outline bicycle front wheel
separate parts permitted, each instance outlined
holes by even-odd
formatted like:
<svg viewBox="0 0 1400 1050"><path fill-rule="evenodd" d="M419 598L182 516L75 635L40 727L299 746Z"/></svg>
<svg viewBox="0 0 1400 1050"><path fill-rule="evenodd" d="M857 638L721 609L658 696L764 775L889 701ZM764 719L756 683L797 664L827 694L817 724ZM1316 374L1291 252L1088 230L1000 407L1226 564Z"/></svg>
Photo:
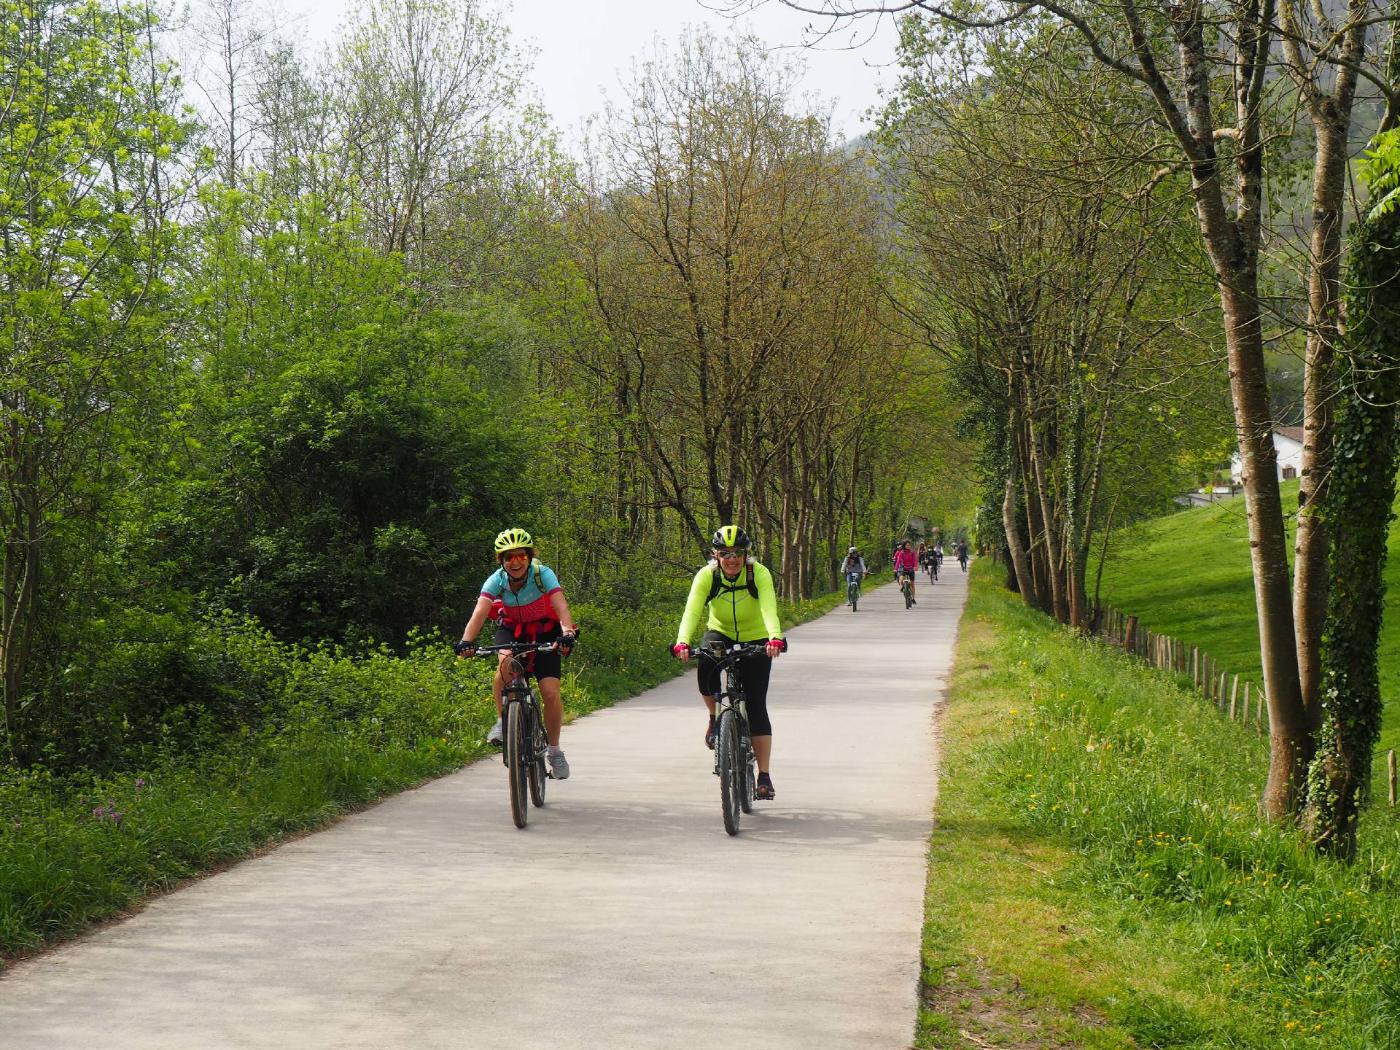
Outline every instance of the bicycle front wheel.
<svg viewBox="0 0 1400 1050"><path fill-rule="evenodd" d="M723 818L725 829L730 836L736 835L739 827L743 775L741 771L742 758L740 751L737 722L733 711L724 711L720 716L716 737Z"/></svg>
<svg viewBox="0 0 1400 1050"><path fill-rule="evenodd" d="M517 700L508 705L505 724L505 745L512 819L517 828L525 828L528 820L527 775L529 740L526 731L523 704Z"/></svg>
<svg viewBox="0 0 1400 1050"><path fill-rule="evenodd" d="M756 759L747 730L745 728L741 734L741 760L743 773L740 798L741 809L744 814L752 814L755 796L756 782Z"/></svg>
<svg viewBox="0 0 1400 1050"><path fill-rule="evenodd" d="M544 806L548 776L545 759L547 743L538 711L532 711L530 720L531 726L530 740L531 740L528 774L530 799L535 808Z"/></svg>

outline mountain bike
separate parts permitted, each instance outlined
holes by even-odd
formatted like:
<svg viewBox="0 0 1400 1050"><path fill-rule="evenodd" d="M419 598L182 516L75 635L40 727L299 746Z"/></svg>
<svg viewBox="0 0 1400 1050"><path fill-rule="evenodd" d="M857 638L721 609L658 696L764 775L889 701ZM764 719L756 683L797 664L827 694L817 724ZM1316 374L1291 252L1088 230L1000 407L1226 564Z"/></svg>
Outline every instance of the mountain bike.
<svg viewBox="0 0 1400 1050"><path fill-rule="evenodd" d="M474 654L482 657L508 651L511 655L509 667L510 678L503 691L503 738L502 757L508 773L511 814L515 827L523 829L528 825L529 803L541 808L545 801L547 781L552 778L546 763L548 744L540 703L527 675L528 655L560 649L560 641L548 642L519 642L477 647Z"/></svg>
<svg viewBox="0 0 1400 1050"><path fill-rule="evenodd" d="M929 577L930 583L936 582L936 575L935 560L931 554L926 560L923 566Z"/></svg>
<svg viewBox="0 0 1400 1050"><path fill-rule="evenodd" d="M722 813L725 830L731 837L739 833L740 813L752 813L756 782L756 758L752 748L743 689L737 673L737 663L745 657L766 655L766 643L731 644L716 640L703 649L724 671L724 689L716 698L715 774L720 778Z"/></svg>
<svg viewBox="0 0 1400 1050"><path fill-rule="evenodd" d="M906 609L911 608L914 602L912 587L912 581L908 574L901 572L899 575L899 586L903 595Z"/></svg>
<svg viewBox="0 0 1400 1050"><path fill-rule="evenodd" d="M861 596L861 585L862 574L859 572L852 572L847 574L847 602L850 606L853 612L858 611L858 602Z"/></svg>

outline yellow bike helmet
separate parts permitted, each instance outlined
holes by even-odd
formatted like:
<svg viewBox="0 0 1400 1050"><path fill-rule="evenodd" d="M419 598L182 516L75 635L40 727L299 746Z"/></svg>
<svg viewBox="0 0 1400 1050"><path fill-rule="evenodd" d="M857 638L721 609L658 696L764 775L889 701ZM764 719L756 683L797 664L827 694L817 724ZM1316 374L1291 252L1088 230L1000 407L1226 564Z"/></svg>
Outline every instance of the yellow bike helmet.
<svg viewBox="0 0 1400 1050"><path fill-rule="evenodd" d="M534 546L532 538L529 533L519 527L512 527L504 530L496 536L493 545L495 554L499 556L507 551L521 548L530 549Z"/></svg>
<svg viewBox="0 0 1400 1050"><path fill-rule="evenodd" d="M751 544L748 536L742 528L736 525L725 525L716 530L712 538L712 546L717 549L727 549L748 550Z"/></svg>

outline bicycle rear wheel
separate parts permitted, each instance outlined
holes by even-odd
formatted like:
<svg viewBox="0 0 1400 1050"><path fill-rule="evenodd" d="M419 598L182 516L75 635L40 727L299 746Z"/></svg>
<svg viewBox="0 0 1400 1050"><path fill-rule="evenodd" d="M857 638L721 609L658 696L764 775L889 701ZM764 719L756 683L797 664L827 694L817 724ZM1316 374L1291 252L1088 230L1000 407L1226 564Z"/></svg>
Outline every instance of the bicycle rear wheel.
<svg viewBox="0 0 1400 1050"><path fill-rule="evenodd" d="M903 591L906 610L912 607L913 601L912 590L907 580L906 580L902 589Z"/></svg>
<svg viewBox="0 0 1400 1050"><path fill-rule="evenodd" d="M736 835L739 827L743 775L740 768L742 760L739 749L738 729L733 711L728 710L721 713L716 736L721 793L722 810L725 829L730 836Z"/></svg>
<svg viewBox="0 0 1400 1050"><path fill-rule="evenodd" d="M512 819L517 828L525 828L528 820L527 779L527 769L529 741L527 736L522 702L514 701L507 708L505 731L505 745Z"/></svg>
<svg viewBox="0 0 1400 1050"><path fill-rule="evenodd" d="M539 711L532 711L529 721L531 726L528 775L530 800L535 807L542 807L545 802L548 775L546 770L545 757L547 744L543 729L541 725Z"/></svg>

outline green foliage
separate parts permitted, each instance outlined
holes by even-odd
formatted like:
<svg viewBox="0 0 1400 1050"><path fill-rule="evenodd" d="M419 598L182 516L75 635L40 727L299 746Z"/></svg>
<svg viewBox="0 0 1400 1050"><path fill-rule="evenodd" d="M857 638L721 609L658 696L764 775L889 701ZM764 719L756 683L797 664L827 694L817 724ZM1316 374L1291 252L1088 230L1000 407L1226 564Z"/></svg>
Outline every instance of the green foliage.
<svg viewBox="0 0 1400 1050"><path fill-rule="evenodd" d="M205 319L204 338L192 345L190 437L198 442L195 477L177 487L173 510L160 515L164 556L180 566L175 581L256 617L283 639L365 640L400 645L410 628L454 621L475 599L480 557L502 521L529 516L542 481L527 468L533 457L530 411L501 411L522 385L524 354L510 314L488 307L426 313L411 311L412 292L399 264L356 246L356 223L333 221L313 199L290 203L226 194L211 200L206 264L192 296ZM238 227L258 231L248 238L228 235Z"/></svg>
<svg viewBox="0 0 1400 1050"><path fill-rule="evenodd" d="M178 87L169 65L150 49L157 27L150 10L129 10L99 1L21 3L3 0L0 11L0 285L0 427L7 436L0 454L0 532L4 536L0 618L0 663L6 751L22 755L30 750L23 706L33 701L64 651L71 617L108 593L111 543L125 488L141 479L153 427L160 422L168 380L170 268L182 233L172 217L184 190L182 179L197 171L186 154L191 130L177 117Z"/></svg>
<svg viewBox="0 0 1400 1050"><path fill-rule="evenodd" d="M1391 216L1400 204L1400 127L1379 134L1372 141L1359 168L1360 177L1368 186L1371 206L1366 216L1366 222L1374 224Z"/></svg>

